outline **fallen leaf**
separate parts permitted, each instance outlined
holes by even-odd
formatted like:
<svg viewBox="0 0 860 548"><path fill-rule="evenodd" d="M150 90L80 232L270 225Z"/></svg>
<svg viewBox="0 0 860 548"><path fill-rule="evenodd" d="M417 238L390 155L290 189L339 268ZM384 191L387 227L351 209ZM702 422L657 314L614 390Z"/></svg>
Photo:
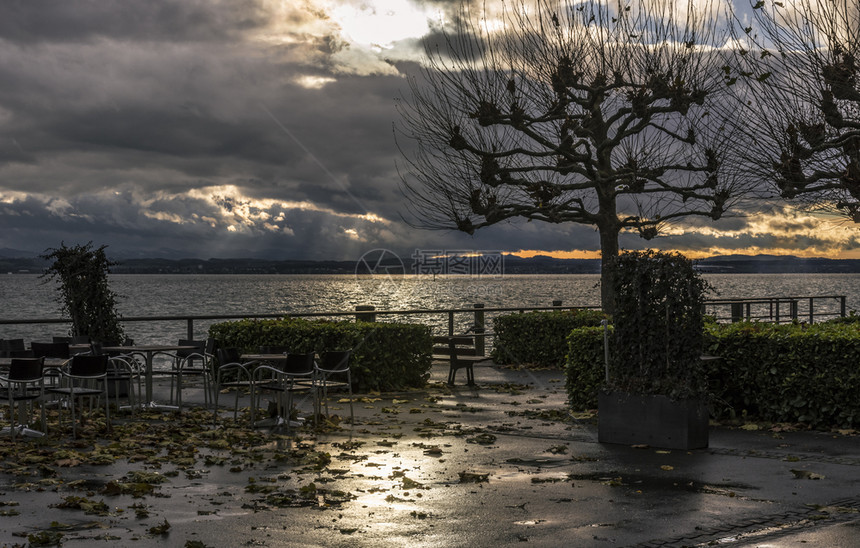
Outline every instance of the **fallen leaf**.
<svg viewBox="0 0 860 548"><path fill-rule="evenodd" d="M157 526L149 528L148 532L153 535L167 535L170 528L171 527L166 518L163 523Z"/></svg>
<svg viewBox="0 0 860 548"><path fill-rule="evenodd" d="M826 478L824 475L815 473L805 470L791 469L791 471L794 475L795 479L803 479L818 480Z"/></svg>
<svg viewBox="0 0 860 548"><path fill-rule="evenodd" d="M489 473L478 473L472 472L464 471L459 473L460 483L475 483L488 482Z"/></svg>

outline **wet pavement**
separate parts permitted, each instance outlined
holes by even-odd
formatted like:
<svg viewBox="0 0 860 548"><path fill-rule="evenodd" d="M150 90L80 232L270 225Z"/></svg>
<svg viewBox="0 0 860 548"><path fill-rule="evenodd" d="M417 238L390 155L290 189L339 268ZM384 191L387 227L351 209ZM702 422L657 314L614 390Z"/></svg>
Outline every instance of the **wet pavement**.
<svg viewBox="0 0 860 548"><path fill-rule="evenodd" d="M311 546L436 547L532 545L537 546L860 546L860 437L852 432L794 431L768 425L712 426L709 448L691 451L598 444L595 416L567 412L563 372L520 370L489 365L476 367L477 388L445 386L446 366L435 366L427 389L391 394L357 394L355 400L356 425L341 424L318 433L306 426L287 436L232 423L232 413L224 406L216 428L204 409L187 410L180 421L174 413L150 413L118 417L116 432L123 439L74 442L55 433L44 440L2 441L4 460L0 476L0 546L30 545L97 546ZM331 399L330 413L348 417L349 405L338 396ZM191 389L183 400L202 403L202 390ZM166 397L167 385L156 384L158 397ZM233 397L221 396L222 407Z"/></svg>

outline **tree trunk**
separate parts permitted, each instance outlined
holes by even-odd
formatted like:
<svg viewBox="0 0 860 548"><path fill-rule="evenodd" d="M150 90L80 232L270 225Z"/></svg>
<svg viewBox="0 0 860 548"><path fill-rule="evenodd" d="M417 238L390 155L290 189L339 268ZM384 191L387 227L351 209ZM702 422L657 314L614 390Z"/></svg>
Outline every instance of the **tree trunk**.
<svg viewBox="0 0 860 548"><path fill-rule="evenodd" d="M610 227L599 226L600 241L601 247L601 278L600 282L601 292L601 305L604 312L611 315L614 313L615 304L614 277L614 270L611 265L613 260L619 253L619 246L618 242L619 228L616 226L608 226Z"/></svg>

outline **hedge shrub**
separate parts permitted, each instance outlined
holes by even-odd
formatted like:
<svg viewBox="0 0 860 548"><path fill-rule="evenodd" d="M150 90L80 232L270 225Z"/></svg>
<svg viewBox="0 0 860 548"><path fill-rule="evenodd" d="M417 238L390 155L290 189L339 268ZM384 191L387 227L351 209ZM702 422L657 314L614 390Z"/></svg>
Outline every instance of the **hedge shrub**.
<svg viewBox="0 0 860 548"><path fill-rule="evenodd" d="M713 395L713 412L724 417L745 413L764 420L779 422L803 422L815 427L856 427L860 422L860 342L860 330L856 324L835 323L778 325L750 322L741 322L736 324L706 326L708 353L722 358L709 363L709 384Z"/></svg>
<svg viewBox="0 0 860 548"><path fill-rule="evenodd" d="M749 322L730 324L705 323L706 353L722 359L704 362L711 401L712 416L729 419L744 415L750 418L778 422L802 422L814 427L829 428L833 427L856 428L860 425L860 341L860 325L832 322L810 325L801 324L783 325ZM566 371L566 386L570 405L575 410L595 409L597 405L596 398L604 377L603 333L601 328L581 328L573 331L568 338L569 350Z"/></svg>
<svg viewBox="0 0 860 548"><path fill-rule="evenodd" d="M567 338L573 329L588 326L598 326L606 316L602 311L586 309L556 311L538 311L526 313L505 315L494 318L493 325L495 336L494 348L490 357L498 364L531 364L543 367L559 367L564 365L568 346Z"/></svg>
<svg viewBox="0 0 860 548"><path fill-rule="evenodd" d="M256 352L260 345L286 345L295 352L321 352L327 350L353 350L351 369L354 388L359 392L378 391L390 391L424 386L428 378L431 365L432 343L429 327L417 324L308 320L292 318L271 320L247 319L210 325L209 336L215 338L219 346L240 348L244 352Z"/></svg>
<svg viewBox="0 0 860 548"><path fill-rule="evenodd" d="M622 253L611 260L611 285L615 298L612 347L614 352L610 359L610 375L607 388L630 394L649 395L664 395L673 399L702 398L707 396L706 372L700 358L703 350L704 297L709 287L695 268L691 260L678 253L666 253L649 250Z"/></svg>
<svg viewBox="0 0 860 548"><path fill-rule="evenodd" d="M584 327L572 330L567 338L568 352L566 370L566 385L569 403L572 409L578 411L597 408L597 399L598 393L605 382L604 328L600 327ZM610 338L612 329L610 325Z"/></svg>

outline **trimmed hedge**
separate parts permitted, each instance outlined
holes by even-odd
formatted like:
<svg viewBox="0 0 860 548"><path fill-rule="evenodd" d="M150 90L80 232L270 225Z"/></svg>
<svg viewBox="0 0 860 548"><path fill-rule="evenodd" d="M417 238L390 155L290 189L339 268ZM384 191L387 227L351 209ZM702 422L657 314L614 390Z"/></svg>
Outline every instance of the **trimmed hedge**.
<svg viewBox="0 0 860 548"><path fill-rule="evenodd" d="M497 364L531 364L543 367L560 367L564 365L568 346L567 339L573 329L588 326L598 326L607 317L602 311L586 309L557 311L538 311L526 313L505 315L494 318L493 322L495 337L494 347L491 356Z"/></svg>
<svg viewBox="0 0 860 548"><path fill-rule="evenodd" d="M615 298L613 317L614 331L608 390L637 395L664 395L673 399L706 398L708 393L705 367L700 358L704 349L703 332L704 297L709 287L695 268L692 261L680 254L647 250L625 252L611 259L609 277Z"/></svg>
<svg viewBox="0 0 860 548"><path fill-rule="evenodd" d="M296 318L286 318L273 320L260 320L250 319L212 324L208 336L215 338L220 347L239 347L244 352L256 352L260 345L286 345L295 352L320 352L328 350L353 350L351 369L354 388L359 392L400 390L406 388L424 386L429 377L432 355L432 343L429 327L420 324L352 322L345 321L337 322L321 320L310 321Z"/></svg>
<svg viewBox="0 0 860 548"><path fill-rule="evenodd" d="M750 418L775 422L802 422L814 427L856 428L860 422L860 329L856 323L832 322L810 325L803 324L779 325L751 322L741 322L732 324L705 323L706 352L722 359L705 362L713 417L729 419L745 415ZM596 397L604 377L603 338L602 329L584 328L573 331L568 338L569 349L566 386L571 407L576 410L596 409Z"/></svg>
<svg viewBox="0 0 860 548"><path fill-rule="evenodd" d="M707 352L723 359L712 361L709 368L710 387L714 396L712 407L717 416L729 417L743 413L769 421L782 422L803 422L815 427L856 427L860 422L860 330L856 324L835 323L778 325L750 322L742 322L726 325L706 326Z"/></svg>
<svg viewBox="0 0 860 548"><path fill-rule="evenodd" d="M605 382L604 327L584 327L572 330L567 338L568 353L566 368L566 385L569 403L572 409L579 411L597 408L597 401L599 390L604 386ZM609 326L611 338L613 328Z"/></svg>

